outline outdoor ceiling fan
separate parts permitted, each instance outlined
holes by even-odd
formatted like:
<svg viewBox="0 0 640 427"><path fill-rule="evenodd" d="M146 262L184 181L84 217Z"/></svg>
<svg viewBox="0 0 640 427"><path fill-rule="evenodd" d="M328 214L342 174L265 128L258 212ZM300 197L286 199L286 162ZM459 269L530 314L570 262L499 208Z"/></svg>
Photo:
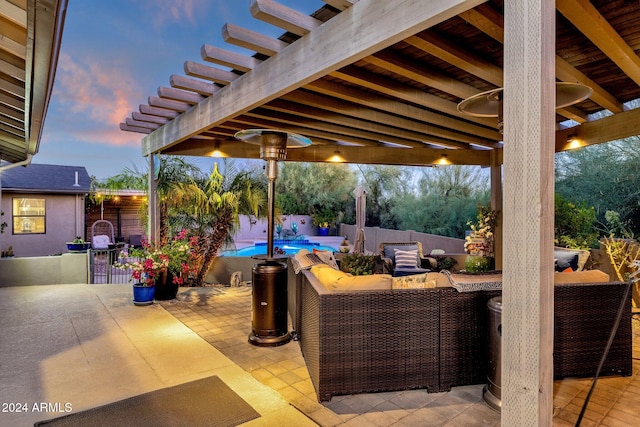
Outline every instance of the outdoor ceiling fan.
<svg viewBox="0 0 640 427"><path fill-rule="evenodd" d="M457 106L458 111L465 114L477 117L498 117L498 129L502 134L503 126L503 94L504 88L498 88L491 90L479 93L468 98L460 102ZM590 97L593 91L590 87L578 83L562 82L556 82L556 109L567 107L580 102Z"/></svg>

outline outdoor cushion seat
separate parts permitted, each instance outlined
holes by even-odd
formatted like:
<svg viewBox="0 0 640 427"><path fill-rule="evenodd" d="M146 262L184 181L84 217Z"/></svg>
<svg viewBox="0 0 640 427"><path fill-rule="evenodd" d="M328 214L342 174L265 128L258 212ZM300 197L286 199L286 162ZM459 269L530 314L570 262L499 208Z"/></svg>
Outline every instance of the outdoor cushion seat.
<svg viewBox="0 0 640 427"><path fill-rule="evenodd" d="M391 272L393 277L398 277L426 273L431 270L422 267L423 262L429 262L423 255L421 242L400 242L398 243L380 243L380 255L383 260L387 271Z"/></svg>

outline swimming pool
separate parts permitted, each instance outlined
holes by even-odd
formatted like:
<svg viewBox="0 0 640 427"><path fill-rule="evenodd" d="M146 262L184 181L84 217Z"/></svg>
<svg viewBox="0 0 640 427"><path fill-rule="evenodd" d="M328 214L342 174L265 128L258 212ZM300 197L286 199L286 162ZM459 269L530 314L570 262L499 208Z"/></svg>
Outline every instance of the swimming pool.
<svg viewBox="0 0 640 427"><path fill-rule="evenodd" d="M306 249L310 251L314 249L320 250L337 251L337 249L333 247L325 245L321 245L316 242L311 242L307 240L274 240L274 255L293 255L302 249ZM257 242L252 246L247 247L237 250L225 250L220 254L223 256L248 257L258 255L267 255L267 242ZM278 250L283 250L284 254L278 252Z"/></svg>

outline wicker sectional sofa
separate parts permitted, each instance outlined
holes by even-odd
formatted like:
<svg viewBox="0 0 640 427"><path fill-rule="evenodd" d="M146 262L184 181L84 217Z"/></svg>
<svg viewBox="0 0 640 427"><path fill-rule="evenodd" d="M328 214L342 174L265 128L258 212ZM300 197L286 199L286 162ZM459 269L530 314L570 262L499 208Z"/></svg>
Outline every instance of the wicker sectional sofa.
<svg viewBox="0 0 640 427"><path fill-rule="evenodd" d="M319 401L326 401L337 395L422 388L430 392L447 391L456 386L486 383L488 368L488 299L501 294L499 290L467 292L461 293L447 285L447 278L438 278L438 287L423 289L341 291L329 290L307 269L297 274L289 273L289 309L295 334L299 342ZM555 292L554 378L593 376L596 370L624 293L624 283L556 284ZM601 374L632 374L630 308L625 314Z"/></svg>

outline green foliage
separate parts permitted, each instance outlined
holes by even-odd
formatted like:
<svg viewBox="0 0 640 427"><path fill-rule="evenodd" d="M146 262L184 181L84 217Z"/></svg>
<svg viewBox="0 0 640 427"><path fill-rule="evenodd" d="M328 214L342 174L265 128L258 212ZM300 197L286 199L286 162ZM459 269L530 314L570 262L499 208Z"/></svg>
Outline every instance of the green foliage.
<svg viewBox="0 0 640 427"><path fill-rule="evenodd" d="M625 239L634 239L634 234L628 225L628 221L623 221L620 216L618 212L607 210L605 213L605 223L606 221L605 230L605 236L616 236Z"/></svg>
<svg viewBox="0 0 640 427"><path fill-rule="evenodd" d="M458 238L462 238L467 228L467 222L477 217L477 205L486 205L489 199L489 186L487 176L478 167L447 166L436 168L421 168L417 191L398 197L393 212L399 220L398 228Z"/></svg>
<svg viewBox="0 0 640 427"><path fill-rule="evenodd" d="M597 222L604 225L606 221L605 215L607 211L615 211L619 213L622 222L636 235L640 234L640 176L637 172L637 166L640 162L640 137L636 136L619 141L591 146L558 154L556 158L556 191L567 199L583 202L588 206L594 206Z"/></svg>
<svg viewBox="0 0 640 427"><path fill-rule="evenodd" d="M457 263L457 261L453 258L445 256L439 256L435 258L437 263L435 268L433 269L438 272L444 270L451 270Z"/></svg>
<svg viewBox="0 0 640 427"><path fill-rule="evenodd" d="M342 220L347 210L352 210L353 192L357 182L356 173L347 164L303 163L284 162L281 166L276 185L276 203L283 214L300 214L321 215L325 218L323 222L334 222Z"/></svg>
<svg viewBox="0 0 640 427"><path fill-rule="evenodd" d="M356 253L348 254L343 257L340 264L341 270L354 275L370 275L374 273L376 267L377 255L368 255Z"/></svg>
<svg viewBox="0 0 640 427"><path fill-rule="evenodd" d="M585 202L579 203L574 203L566 199L559 194L555 194L555 225L554 230L555 242L558 246L581 249L588 249L597 246L598 234L594 226L596 218L595 209L587 206Z"/></svg>

